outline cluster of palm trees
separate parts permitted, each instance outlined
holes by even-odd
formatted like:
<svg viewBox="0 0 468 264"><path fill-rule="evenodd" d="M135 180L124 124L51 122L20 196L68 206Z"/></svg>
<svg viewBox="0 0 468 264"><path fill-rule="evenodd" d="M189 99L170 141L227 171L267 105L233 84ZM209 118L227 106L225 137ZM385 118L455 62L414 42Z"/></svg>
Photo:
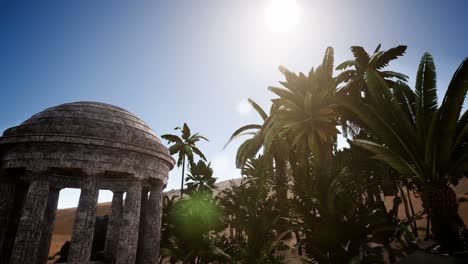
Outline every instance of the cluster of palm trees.
<svg viewBox="0 0 468 264"><path fill-rule="evenodd" d="M248 137L238 148L235 165L242 170L243 179L241 184L223 191L214 198L211 191L214 187L213 172L202 153L194 144L205 137L191 133L186 124L180 129L183 138L173 135L162 136L174 144L170 149L172 154L179 153L178 165L185 167L185 158L189 160L190 168L187 203L202 193L208 194L202 200L213 207L220 222L199 234L199 245L205 245L204 250L199 250L187 258L189 250L185 250L186 263L285 263L285 255L300 255L306 260L318 263L383 262L383 251L391 263L418 247L418 241L429 238L436 243L438 252L453 253L467 248L467 232L458 212L457 198L451 187L468 174L468 115L462 108L468 88L468 59L463 60L454 75L439 106L436 85L436 72L432 56L425 52L418 67L414 91L407 85L408 76L397 72L385 70L389 63L406 53L406 46L400 46L383 51L379 45L371 55L359 46L350 47L354 58L334 67L334 49L327 48L321 65L306 74L296 74L283 67L279 67L285 78L280 87L268 87L275 97L268 113L252 100L248 101L261 118L262 123L243 126L234 132L228 143L240 137ZM340 133L348 140L350 148L340 149L337 141ZM413 205L415 195L422 200L423 210L418 213ZM392 205L383 203L387 196L393 197ZM397 214L400 205L404 207L405 216ZM193 152L201 158L197 164L193 160ZM165 209L169 214L173 205ZM185 214L194 212L185 208ZM340 72L334 77L334 70Z"/></svg>

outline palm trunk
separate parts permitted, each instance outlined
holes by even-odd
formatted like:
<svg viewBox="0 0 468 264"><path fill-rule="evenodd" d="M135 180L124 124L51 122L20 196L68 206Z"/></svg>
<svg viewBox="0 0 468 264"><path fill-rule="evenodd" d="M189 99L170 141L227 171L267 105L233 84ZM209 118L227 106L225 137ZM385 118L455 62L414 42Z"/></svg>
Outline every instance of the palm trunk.
<svg viewBox="0 0 468 264"><path fill-rule="evenodd" d="M412 215L413 218L415 214L415 213L412 201L410 194L409 188L407 186L406 188L407 192L408 200L410 207ZM418 234L416 221L413 221L413 234L416 236L414 237L418 237Z"/></svg>
<svg viewBox="0 0 468 264"><path fill-rule="evenodd" d="M431 221L432 229L432 233L435 241L439 243L444 251L449 252L455 252L463 249L463 244L459 234L459 230L464 227L464 224L458 213L458 205L455 192L451 188L446 185L428 184L421 189L421 196L423 203L423 208L427 211Z"/></svg>
<svg viewBox="0 0 468 264"><path fill-rule="evenodd" d="M183 196L184 182L185 166L185 158L186 160L185 156L183 160L182 173L181 185L180 194L180 198L184 197Z"/></svg>
<svg viewBox="0 0 468 264"><path fill-rule="evenodd" d="M278 201L278 206L281 212L282 212L282 216L287 214L287 203L288 205L287 198L287 193L288 189L287 184L287 180L286 165L285 161L284 161L279 158L275 157L274 159L275 163L276 189L276 193Z"/></svg>
<svg viewBox="0 0 468 264"><path fill-rule="evenodd" d="M288 199L287 195L288 189L288 182L286 168L286 162L278 157L274 157L275 167L276 188L277 204L279 211L281 217L278 222L278 228L280 233L287 229L287 223L284 223L283 219L289 217Z"/></svg>

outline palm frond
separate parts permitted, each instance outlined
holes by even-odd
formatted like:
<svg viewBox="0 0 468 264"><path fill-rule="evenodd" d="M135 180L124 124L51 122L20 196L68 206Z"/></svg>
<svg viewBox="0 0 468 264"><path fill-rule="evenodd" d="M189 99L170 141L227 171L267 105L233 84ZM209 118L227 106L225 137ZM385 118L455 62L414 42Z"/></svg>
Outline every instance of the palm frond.
<svg viewBox="0 0 468 264"><path fill-rule="evenodd" d="M439 165L440 168L445 171L448 163L455 136L457 121L459 119L464 100L468 90L468 59L466 57L454 74L445 95L444 99L440 108L440 115L439 126L440 132L438 136L438 151L440 152Z"/></svg>
<svg viewBox="0 0 468 264"><path fill-rule="evenodd" d="M185 123L183 124L182 133L182 138L186 140L188 140L190 138L191 132L189 126Z"/></svg>
<svg viewBox="0 0 468 264"><path fill-rule="evenodd" d="M194 146L192 146L192 149L195 154L196 154L202 159L206 161L206 157L204 155L201 150Z"/></svg>
<svg viewBox="0 0 468 264"><path fill-rule="evenodd" d="M360 139L356 139L351 143L354 145L359 146L370 151L375 154L375 158L383 161L403 175L415 175L419 176L419 173L410 165L399 155L392 152L390 150L379 144L371 141Z"/></svg>
<svg viewBox="0 0 468 264"><path fill-rule="evenodd" d="M429 53L425 53L421 59L418 70L416 78L416 85L415 89L416 97L416 119L417 129L423 132L423 137L425 137L425 132L428 128L426 124L430 124L433 115L437 108L436 78L435 65L432 57Z"/></svg>
<svg viewBox="0 0 468 264"><path fill-rule="evenodd" d="M256 111L261 117L264 120L266 120L268 116L264 110L255 102L251 99L249 97L248 101L249 103Z"/></svg>
<svg viewBox="0 0 468 264"><path fill-rule="evenodd" d="M408 81L408 76L404 74L392 71L380 71L381 76L384 78L394 78L405 82Z"/></svg>
<svg viewBox="0 0 468 264"><path fill-rule="evenodd" d="M176 135L169 134L165 134L161 136L162 138L166 140L170 143L172 142L177 143L182 143L182 139Z"/></svg>
<svg viewBox="0 0 468 264"><path fill-rule="evenodd" d="M251 125L247 125L243 126L235 131L231 136L227 143L225 144L224 148L226 148L228 144L229 144L234 140L239 137L245 135L247 135L252 134L250 133L243 133L246 131L254 129L260 130L262 127L261 125L255 124L249 124ZM254 134L255 134L255 132L251 132Z"/></svg>
<svg viewBox="0 0 468 264"><path fill-rule="evenodd" d="M356 61L359 66L364 68L368 65L370 58L369 54L367 53L363 47L357 46L352 46L350 49L354 56Z"/></svg>
<svg viewBox="0 0 468 264"><path fill-rule="evenodd" d="M352 67L356 65L356 61L354 60L348 60L346 61L345 61L338 65L335 69L338 70L344 70L350 67Z"/></svg>
<svg viewBox="0 0 468 264"><path fill-rule="evenodd" d="M330 78L333 74L334 56L334 49L331 47L327 47L322 63L321 67L323 67L326 76L330 76Z"/></svg>
<svg viewBox="0 0 468 264"><path fill-rule="evenodd" d="M403 45L398 46L390 49L384 52L378 59L375 63L374 65L375 69L380 69L385 67L388 66L389 62L401 56L406 52L407 46Z"/></svg>

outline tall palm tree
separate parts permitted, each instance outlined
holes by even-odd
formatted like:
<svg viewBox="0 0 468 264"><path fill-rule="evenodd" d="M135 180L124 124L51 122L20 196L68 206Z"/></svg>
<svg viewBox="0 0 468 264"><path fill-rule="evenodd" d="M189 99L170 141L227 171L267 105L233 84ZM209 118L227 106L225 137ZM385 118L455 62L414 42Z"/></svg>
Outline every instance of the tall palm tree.
<svg viewBox="0 0 468 264"><path fill-rule="evenodd" d="M270 139L269 148L265 148L263 153L266 157L266 159L273 158L275 170L275 183L274 188L276 193L278 205L282 214L282 216L287 217L288 213L287 202L288 180L287 171L287 162L288 146L283 137L275 136ZM247 160L255 156L265 144L265 135L262 131L265 124L248 124L237 129L232 135L226 145L227 145L235 139L245 136L252 136L243 142L238 148L236 156L236 164L237 168L243 168L246 164ZM250 99L248 101L254 110L257 112L264 122L275 112L275 104L270 109L270 114L268 115L257 103Z"/></svg>
<svg viewBox="0 0 468 264"><path fill-rule="evenodd" d="M398 83L391 91L383 78L373 70L367 70L366 75L366 84L369 89L369 102L364 102L350 99L341 101L344 107L355 114L355 121L372 133L377 140L355 139L353 144L364 148L374 153L376 158L385 162L403 175L410 177L417 187L422 199L424 208L431 219L434 238L447 251L461 250L462 246L458 230L464 226L458 214L458 205L454 191L450 188L450 184L457 184L459 179L468 169L468 154L466 150L468 143L468 115L466 111L461 115L462 106L468 89L468 58L463 61L453 76L441 105L438 108L436 88L436 76L434 63L431 54L425 53L421 60L417 75L415 92L402 83Z"/></svg>
<svg viewBox="0 0 468 264"><path fill-rule="evenodd" d="M186 158L191 165L194 161L194 154L198 155L202 159L206 161L206 158L202 152L197 148L195 144L202 139L208 141L208 139L200 134L196 133L192 135L189 127L185 122L182 127L176 127L175 130L179 130L181 133L181 138L177 135L169 134L162 135L161 137L165 139L170 143L174 143L169 149L171 155L178 154L177 166L180 167L182 166L181 187L180 191L181 197L183 197L184 181Z"/></svg>
<svg viewBox="0 0 468 264"><path fill-rule="evenodd" d="M333 148L336 142L336 136L338 132L336 127L338 114L334 100L334 96L336 91L336 85L333 76L333 67L334 53L333 48L329 47L326 51L323 59L323 63L315 71L312 67L307 77L303 73L295 74L283 67L280 67L280 71L286 76L286 82L279 82L287 89L275 87L270 87L268 89L280 97L272 100L277 109L265 122L265 148L268 150L275 136L279 135L288 139L292 147L304 148L311 152L323 162L330 160Z"/></svg>

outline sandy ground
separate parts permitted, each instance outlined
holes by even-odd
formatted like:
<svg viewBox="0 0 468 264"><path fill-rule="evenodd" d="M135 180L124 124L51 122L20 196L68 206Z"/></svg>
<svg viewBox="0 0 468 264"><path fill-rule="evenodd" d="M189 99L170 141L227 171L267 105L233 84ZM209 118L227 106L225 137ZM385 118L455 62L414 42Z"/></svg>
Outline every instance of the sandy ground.
<svg viewBox="0 0 468 264"><path fill-rule="evenodd" d="M76 208L58 209L56 220L54 227L54 232L49 253L50 257L60 250L61 247L65 242L70 240L76 211ZM457 187L453 188L459 197L464 197L468 200L468 183L468 179L464 179ZM459 204L459 212L466 225L468 225L468 201ZM110 203L102 203L97 205L97 216L103 216L110 213ZM239 178L232 181L226 181L218 183L218 191L228 188L232 184L238 184ZM415 212L418 212L422 210L422 206L420 200L416 197L412 197ZM385 204L391 208L393 197L385 197ZM405 215L404 207L400 205L399 214L403 219ZM166 193L170 196L177 195L179 190L171 190ZM420 224L424 226L424 220L419 220Z"/></svg>

